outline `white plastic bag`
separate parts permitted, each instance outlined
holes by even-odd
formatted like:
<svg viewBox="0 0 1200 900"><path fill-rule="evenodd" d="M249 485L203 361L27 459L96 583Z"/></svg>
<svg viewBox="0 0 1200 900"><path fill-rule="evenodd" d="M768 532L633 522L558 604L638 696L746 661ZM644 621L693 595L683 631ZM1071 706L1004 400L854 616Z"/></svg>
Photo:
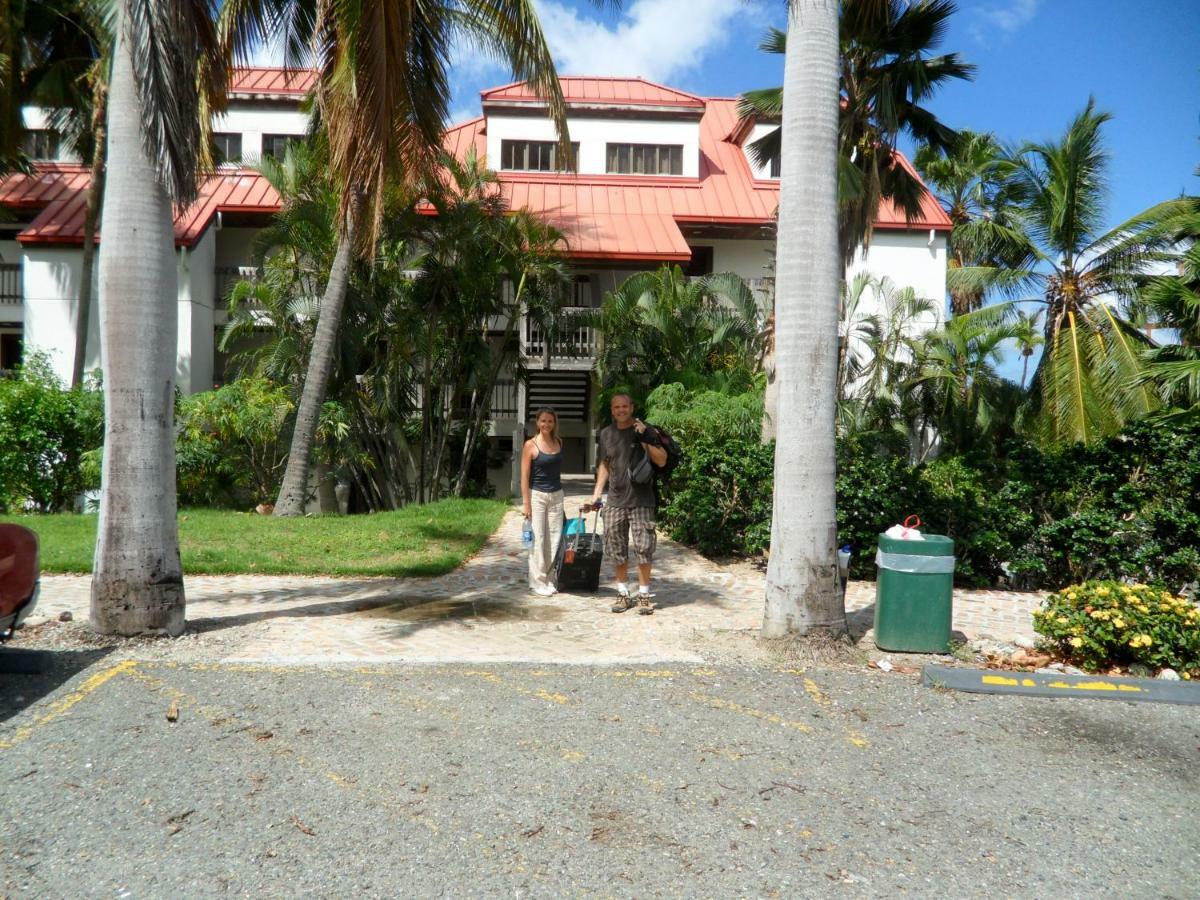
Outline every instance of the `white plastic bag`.
<svg viewBox="0 0 1200 900"><path fill-rule="evenodd" d="M891 527L883 534L890 538L904 540L923 540L924 538L919 529L921 522L918 516L913 515L907 517L902 524L898 524Z"/></svg>

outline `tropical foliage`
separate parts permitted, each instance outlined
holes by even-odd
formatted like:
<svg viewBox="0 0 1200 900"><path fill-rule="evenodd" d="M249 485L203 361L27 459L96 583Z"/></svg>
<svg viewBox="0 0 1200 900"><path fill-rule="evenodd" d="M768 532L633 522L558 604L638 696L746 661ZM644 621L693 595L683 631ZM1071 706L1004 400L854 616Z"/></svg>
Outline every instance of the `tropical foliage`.
<svg viewBox="0 0 1200 900"><path fill-rule="evenodd" d="M1116 432L1123 424L1152 412L1160 402L1152 387L1142 378L1143 355L1150 343L1128 318L1147 267L1170 260L1176 231L1170 225L1196 206L1190 198L1164 202L1111 229L1103 229L1108 159L1101 130L1110 117L1089 102L1059 141L1024 144L1006 158L1007 191L1020 208L1019 227L1006 233L1007 238L1022 245L1022 264L960 266L947 272L951 290L988 291L1045 307L1045 349L1033 378L1030 424L1041 442L1088 442Z"/></svg>
<svg viewBox="0 0 1200 900"><path fill-rule="evenodd" d="M380 201L386 210L372 262L355 261L347 288L344 319L333 356L330 383L317 432L318 464L326 478L340 477L354 485L354 508L377 510L484 489L478 464L500 375L516 364L517 328L523 314L550 329L564 297L565 273L561 234L524 211L510 211L497 190L496 177L471 154L463 161L443 157L441 178L426 185L422 205L396 191ZM337 191L326 175L319 142L315 147L292 145L281 164L264 160L263 171L284 199L281 211L255 242L262 277L237 284L230 295L230 320L221 340L235 366L285 384L298 384L313 343L329 265L337 251Z"/></svg>
<svg viewBox="0 0 1200 900"><path fill-rule="evenodd" d="M688 279L678 266L664 266L657 270L633 275L604 297L600 310L582 319L598 328L603 338L596 364L603 388L619 387L632 393L636 402L645 399L654 386L676 382L695 384L703 383L735 394L751 388L761 357L763 313L758 299L742 279L727 273Z"/></svg>

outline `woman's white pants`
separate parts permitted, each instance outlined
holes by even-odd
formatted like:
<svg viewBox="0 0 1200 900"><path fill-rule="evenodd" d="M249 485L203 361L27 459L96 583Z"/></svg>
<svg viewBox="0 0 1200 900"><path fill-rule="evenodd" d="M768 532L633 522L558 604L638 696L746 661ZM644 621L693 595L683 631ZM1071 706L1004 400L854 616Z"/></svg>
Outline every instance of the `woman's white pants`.
<svg viewBox="0 0 1200 900"><path fill-rule="evenodd" d="M551 571L561 541L564 517L563 491L547 492L531 490L533 545L529 554L529 582L531 588L536 589L551 586Z"/></svg>

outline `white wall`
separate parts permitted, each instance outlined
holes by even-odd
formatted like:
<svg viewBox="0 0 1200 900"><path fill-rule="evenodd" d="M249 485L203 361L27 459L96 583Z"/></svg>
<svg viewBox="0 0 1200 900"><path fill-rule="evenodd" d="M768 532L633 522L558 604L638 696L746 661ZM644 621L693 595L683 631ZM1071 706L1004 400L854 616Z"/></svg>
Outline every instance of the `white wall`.
<svg viewBox="0 0 1200 900"><path fill-rule="evenodd" d="M307 131L309 119L308 115L295 109L281 108L277 105L264 104L257 106L234 108L213 117L212 130L219 133L242 133L242 159L248 161L261 158L263 134L281 134L303 136Z"/></svg>
<svg viewBox="0 0 1200 900"><path fill-rule="evenodd" d="M761 240L739 240L698 239L688 242L691 247L713 247L713 273L733 273L746 280L760 279L773 273L767 268L771 265L774 242Z"/></svg>
<svg viewBox="0 0 1200 900"><path fill-rule="evenodd" d="M860 271L867 271L874 277L887 276L897 288L912 287L918 295L935 301L939 312L939 322L945 319L946 293L947 238L946 232L933 232L932 240L930 230L912 231L874 230L869 251L864 254L861 248L846 274L848 282Z"/></svg>
<svg viewBox="0 0 1200 900"><path fill-rule="evenodd" d="M188 394L212 389L215 335L213 302L214 284L215 230L210 228L193 249L181 248L177 254L178 305L177 384L181 391Z"/></svg>
<svg viewBox="0 0 1200 900"><path fill-rule="evenodd" d="M623 143L683 145L683 178L697 178L699 171L699 121L694 119L656 121L588 118L567 118L571 141L579 143L578 171L582 174L606 174L606 146L608 142ZM501 141L507 139L524 140L557 141L557 136L551 119L534 116L508 116L494 112L487 115L487 163L499 171L501 160Z"/></svg>
<svg viewBox="0 0 1200 900"><path fill-rule="evenodd" d="M28 247L23 252L23 273L25 297L24 344L26 357L37 350L46 354L55 372L64 382L69 383L72 372L76 334L75 323L82 257L81 249L76 247ZM98 303L93 303L85 370L90 370L99 366ZM93 296L98 297L98 265L94 269Z"/></svg>
<svg viewBox="0 0 1200 900"><path fill-rule="evenodd" d="M216 232L215 257L215 265L219 267L239 267L251 265L252 242L261 229L246 227L224 227Z"/></svg>

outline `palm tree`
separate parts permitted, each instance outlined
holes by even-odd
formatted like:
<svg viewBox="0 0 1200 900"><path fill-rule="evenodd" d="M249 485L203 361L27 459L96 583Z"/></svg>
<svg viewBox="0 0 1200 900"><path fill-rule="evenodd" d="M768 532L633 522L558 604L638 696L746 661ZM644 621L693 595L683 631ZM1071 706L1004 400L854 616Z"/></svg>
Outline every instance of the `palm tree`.
<svg viewBox="0 0 1200 900"><path fill-rule="evenodd" d="M1025 245L1020 237L1018 215L1006 177L1006 165L1002 148L992 134L963 130L946 153L928 145L921 147L914 160L915 166L934 191L953 224L949 242L948 268L954 269L969 266L1022 265L1021 255ZM979 309L984 299L982 290L958 286L950 291L952 313L956 315Z"/></svg>
<svg viewBox="0 0 1200 900"><path fill-rule="evenodd" d="M921 0L912 4L896 0L844 0L840 21L840 92L838 189L839 193L839 244L844 264L850 264L859 245L869 246L873 224L881 200L890 201L911 220L921 214L922 185L906 168L894 162L896 141L901 132L940 151L951 147L956 134L940 122L924 104L948 80L973 78L974 67L962 61L957 54L929 55L940 42L956 9L954 0ZM770 88L744 93L739 109L741 115L772 121L780 115L784 99L781 88ZM750 144L750 154L761 165L780 156L781 128ZM765 52L786 53L786 34L772 28L759 46Z"/></svg>
<svg viewBox="0 0 1200 900"><path fill-rule="evenodd" d="M111 171L102 207L106 239L101 246L101 295L100 322L105 404L105 433L99 526L91 594L91 626L102 633L182 632L184 625L184 591L177 538L173 414L177 312L173 204L188 204L197 193L197 159L202 140L201 109L223 103L227 71L207 5L166 0L124 1L115 35L107 126L108 158L123 161Z"/></svg>
<svg viewBox="0 0 1200 900"><path fill-rule="evenodd" d="M1156 386L1164 406L1174 410L1173 415L1190 411L1193 416L1200 403L1200 203L1168 226L1168 233L1181 249L1174 263L1175 273L1150 276L1138 292L1138 303L1155 327L1174 330L1177 342L1149 350L1145 354L1147 365L1146 380Z"/></svg>
<svg viewBox="0 0 1200 900"><path fill-rule="evenodd" d="M1004 343L1016 337L1018 333L1011 323L1012 304L1001 303L953 317L941 328L926 335L916 344L919 354L917 384L929 389L934 423L943 442L958 452L964 452L978 446L998 429L1007 426L1004 383L994 367L1001 361Z"/></svg>
<svg viewBox="0 0 1200 900"><path fill-rule="evenodd" d="M818 630L845 631L845 606L838 585L835 502L835 395L837 380L837 321L840 274L836 177L838 166L838 4L833 0L792 0L789 11L790 48L785 58L775 322L778 410L771 546L767 577L763 633L768 638Z"/></svg>
<svg viewBox="0 0 1200 900"><path fill-rule="evenodd" d="M1045 341L1040 325L1043 310L1037 310L1031 315L1023 311L1018 312L1018 318L1013 324L1013 338L1019 352L1023 358L1022 375L1020 386L1023 391L1026 387L1028 376L1028 368L1030 359Z"/></svg>
<svg viewBox="0 0 1200 900"><path fill-rule="evenodd" d="M604 387L633 387L640 401L652 386L677 381L700 381L718 372L737 372L748 385L754 373L753 366L760 356L761 316L754 295L737 275L721 274L689 279L678 266L662 266L658 270L635 274L606 295L600 309L590 320L602 334L602 345L597 357L597 369Z"/></svg>
<svg viewBox="0 0 1200 900"><path fill-rule="evenodd" d="M320 76L316 90L317 107L329 137L330 163L341 192L338 249L327 281L296 420L289 460L274 514L301 515L308 492L310 455L332 368L335 344L355 253L370 259L381 223L382 209L376 201L389 186L432 171L437 159L450 99L449 63L453 42L464 35L509 63L517 77L530 80L546 99L568 152L564 102L552 59L530 0L447 0L431 3L390 3L383 0L352 0L319 4L312 26Z"/></svg>
<svg viewBox="0 0 1200 900"><path fill-rule="evenodd" d="M1032 389L1034 431L1044 443L1090 442L1113 433L1124 423L1152 411L1159 402L1152 388L1140 379L1147 339L1123 314L1134 300L1141 275L1153 262L1170 259L1171 236L1162 224L1178 217L1192 202L1185 198L1159 204L1111 230L1102 232L1108 159L1100 131L1111 116L1096 110L1091 99L1060 141L1026 144L1008 156L1013 201L1023 206L1023 235L1010 233L1025 244L1019 254L1029 263L1011 267L966 266L948 271L948 286L969 291L994 289L1012 298L1045 306L1045 350L1034 373Z"/></svg>

